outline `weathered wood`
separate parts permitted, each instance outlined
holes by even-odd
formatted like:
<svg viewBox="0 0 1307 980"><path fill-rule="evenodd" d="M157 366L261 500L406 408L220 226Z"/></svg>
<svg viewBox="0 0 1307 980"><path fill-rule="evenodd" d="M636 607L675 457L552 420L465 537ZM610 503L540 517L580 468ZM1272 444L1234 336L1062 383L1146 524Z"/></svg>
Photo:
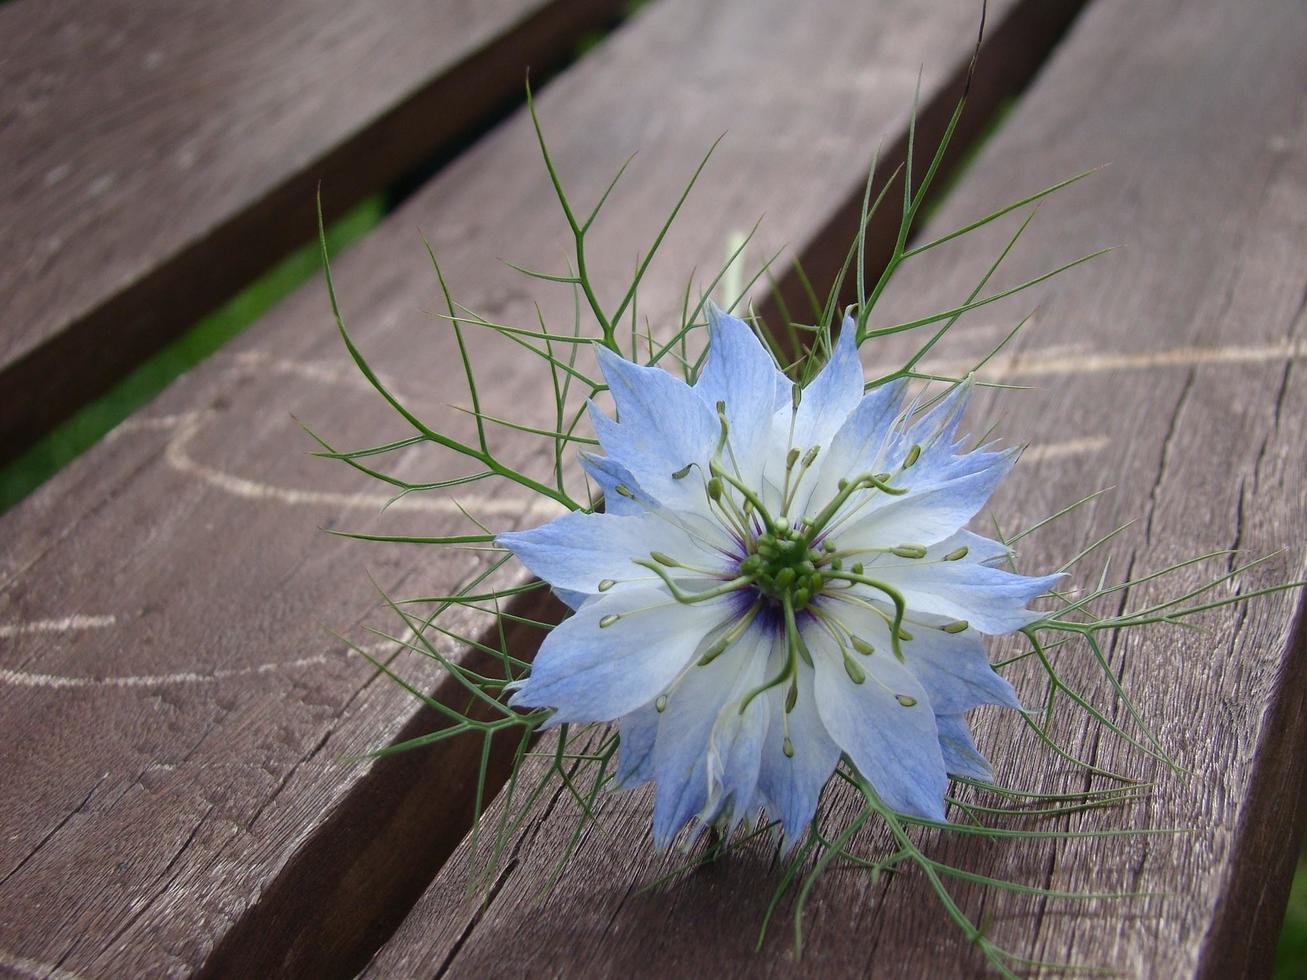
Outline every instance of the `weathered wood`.
<svg viewBox="0 0 1307 980"><path fill-rule="evenodd" d="M1110 242L1128 246L1043 291L1034 327L989 375L1043 389L984 398L976 408L973 431L1001 408L1002 432L1045 448L1029 456L993 506L1009 529L1033 522L1097 487L1116 484L1117 491L1022 545L1023 567L1049 568L1125 518L1140 520L1110 548L1114 581L1211 549L1240 549L1234 561L1286 548L1286 559L1241 579L1247 589L1302 575L1307 478L1301 435L1307 410L1302 358L1307 356L1307 120L1303 113L1307 21L1293 0L1260 5L1255 15L1217 0L1145 4L1105 0L1092 5L923 235L939 234L1089 165L1110 161L1109 169L1048 202L1001 279L1009 284ZM1205 620L1210 632L1151 629L1114 643L1110 656L1168 749L1194 774L1185 782L1067 713L1056 732L1071 753L1158 783L1147 801L1058 820L1057 829L1183 827L1189 834L1119 840L987 842L924 834L928 854L975 871L1058 889L1156 892L1154 897L1086 905L1029 899L953 882L960 904L999 942L1030 958L1104 965L1131 977L1264 976L1268 970L1304 816L1302 753L1307 736L1301 603L1298 594L1281 594ZM966 976L985 969L914 870L873 883L855 869L830 874L814 891L807 910L804 958L796 963L785 904L763 954L751 949L779 872L775 850L760 843L651 892L638 890L684 860L651 854L649 793L607 795L568 872L542 907L537 898L577 821L562 792L516 840L485 906L466 898L463 853L454 854L367 975L768 976ZM1010 224L906 269L873 325L937 310L961 300L1013 228ZM981 739L1006 783L1058 791L1086 787L1085 776L1055 761L1009 713L985 715ZM1030 297L974 314L951 345L956 371L993 343L1036 302ZM1124 713L1092 666L1063 651L1058 666L1124 725ZM1181 592L1204 579L1196 569L1169 585L1136 590L1131 606ZM891 853L878 829L860 835L865 853ZM1040 701L1036 676L1015 674L1028 702ZM849 800L837 793L828 801L847 817Z"/></svg>
<svg viewBox="0 0 1307 980"><path fill-rule="evenodd" d="M462 522L449 501L416 497L370 522L382 499L368 480L306 456L291 410L344 447L404 434L344 358L316 283L190 375L0 522L0 623L4 623L0 718L15 751L0 759L4 837L0 845L0 959L93 975L212 973L347 975L394 911L415 897L465 828L470 768L466 747L418 754L384 766L337 762L431 724L404 695L323 634L322 624L359 636L362 623L394 626L369 600L363 562L384 588L404 594L443 592L477 566L478 555L434 565L425 549L362 547L317 535L315 525L442 533ZM627 152L642 151L600 225L594 259L601 282L628 274L712 137L732 130L650 276L641 310L658 319L676 306L690 268L718 265L734 232L748 230L763 200L773 202L757 254L784 240L801 249L836 202L859 186L877 134L902 135L921 64L923 101L930 106L969 54L976 10L968 0L922 8L906 1L827 6L776 32L790 7L779 0L712 5L670 1L653 5L543 92L539 104L562 170L578 200L594 199ZM426 226L462 301L488 315L529 322L533 291L493 256L562 264L565 235L526 120L518 115L466 152L337 266L338 288L358 341L417 410L435 415L462 397L452 337L421 311L437 306L438 291L414 226ZM491 403L512 402L517 413L549 402L532 367L477 334L468 339ZM411 453L400 473L435 478L465 471L450 459ZM512 496L486 501L465 493L459 499L504 521L525 519ZM1027 17L1042 4L994 3L993 18ZM769 65L769 98L759 99L758 65ZM440 680L405 662L420 685ZM522 444L508 438L501 446L511 460Z"/></svg>
<svg viewBox="0 0 1307 980"><path fill-rule="evenodd" d="M0 301L5 328L0 334L0 462L13 456L283 255L313 237L312 190L320 180L332 188L341 209L452 147L520 98L525 65L541 70L571 55L580 35L617 15L617 0L500 0L436 4L407 0L379 11L349 2L182 4L116 0L92 5L69 3L7 4L0 11L0 150L7 178L0 186Z"/></svg>

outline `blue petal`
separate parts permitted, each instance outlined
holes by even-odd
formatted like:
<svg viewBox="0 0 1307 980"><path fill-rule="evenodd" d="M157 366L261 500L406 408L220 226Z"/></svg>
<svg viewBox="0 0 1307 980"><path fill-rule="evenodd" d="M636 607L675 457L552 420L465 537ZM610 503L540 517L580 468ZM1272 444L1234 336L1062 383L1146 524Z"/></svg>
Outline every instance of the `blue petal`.
<svg viewBox="0 0 1307 980"><path fill-rule="evenodd" d="M570 609L575 610L579 608L587 599L591 598L591 594L553 587L551 589L557 598L561 601Z"/></svg>
<svg viewBox="0 0 1307 980"><path fill-rule="evenodd" d="M747 324L711 303L708 307L710 339L707 362L693 389L716 414L718 402L725 403L732 447L742 466L742 478L756 487L771 434L771 418L779 408L789 404L791 383L778 369L771 355Z"/></svg>
<svg viewBox="0 0 1307 980"><path fill-rule="evenodd" d="M657 787L654 812L654 837L656 848L665 849L691 819L702 814L709 801L708 755L714 727L723 711L738 711L737 702L748 691L760 684L767 657L756 655L767 637L756 623L746 633L739 642L705 666L692 668L692 673L670 693L661 717L654 752L654 768Z"/></svg>
<svg viewBox="0 0 1307 980"><path fill-rule="evenodd" d="M858 662L867 672L875 671L877 678L867 677L863 683L855 684L845 671L842 657L823 628L812 626L804 629L804 638L814 658L816 703L822 722L831 736L888 806L899 812L934 820L944 820L944 797L948 782L941 753L935 717L926 692L908 670L890 657L863 657ZM898 701L896 694L911 699L908 706Z"/></svg>
<svg viewBox="0 0 1307 980"><path fill-rule="evenodd" d="M902 593L910 611L965 621L980 632L995 635L1011 632L1048 615L1025 608L1029 602L1053 588L1064 576L1059 574L1037 577L1027 577L973 561L970 555L959 561L938 561L928 552L926 559L892 559L893 563L881 562L867 565L867 575L895 587Z"/></svg>
<svg viewBox="0 0 1307 980"><path fill-rule="evenodd" d="M994 671L988 659L983 640L975 630L970 629L954 634L926 626L918 627L914 625L909 628L913 639L900 642L906 666L925 691L934 710L941 714L955 714L985 704L996 704L1018 709L1023 707L1010 683ZM878 652L873 657L880 657L891 650L889 630L883 618L864 606L827 599L822 601L822 609L850 632L873 646Z"/></svg>
<svg viewBox="0 0 1307 980"><path fill-rule="evenodd" d="M529 677L509 702L514 707L556 707L549 724L614 720L635 710L666 688L691 658L707 633L729 613L729 606L719 599L687 606L674 601L660 588L622 590L585 603L569 618L548 633L536 657ZM620 616L606 627L598 626L609 615Z"/></svg>
<svg viewBox="0 0 1307 980"><path fill-rule="evenodd" d="M799 695L793 710L786 717L784 709L784 693L777 689L767 694L771 715L758 778L758 788L770 816L782 822L786 850L791 849L802 837L815 814L821 793L839 760L841 749L831 738L821 720L814 697L814 670L805 663L800 663L798 681ZM794 757L786 757L784 750L785 730L787 725Z"/></svg>
<svg viewBox="0 0 1307 980"><path fill-rule="evenodd" d="M702 495L697 481L675 480L672 476L689 464L705 465L721 430L716 415L690 387L661 368L641 366L627 361L601 346L596 354L617 408L618 422L596 422L596 431L606 455L627 468L646 491L666 504L691 494Z"/></svg>
<svg viewBox="0 0 1307 980"><path fill-rule="evenodd" d="M659 715L652 701L618 720L620 735L616 776L612 785L612 789L631 789L654 778L653 753L659 722Z"/></svg>
<svg viewBox="0 0 1307 980"><path fill-rule="evenodd" d="M865 506L832 536L843 550L912 544L931 545L953 535L981 510L1014 462L1015 452L988 454L990 464L961 477L920 489L913 486L911 473L894 481L895 485L908 485L909 493L895 497L881 494L886 499L877 506Z"/></svg>
<svg viewBox="0 0 1307 980"><path fill-rule="evenodd" d="M718 714L709 739L707 758L708 798L700 818L706 823L724 817L730 831L742 820L753 815L761 807L756 795L762 754L768 733L771 714L767 699L760 695L751 699L742 711L743 700L763 683L768 670L778 667L783 655L773 630L754 627L741 643L740 656L746 659L745 666L740 670L732 693Z"/></svg>
<svg viewBox="0 0 1307 980"><path fill-rule="evenodd" d="M659 551L689 565L729 573L726 559L719 553L707 551L683 529L654 514L631 516L597 513L571 512L541 526L526 531L501 533L495 541L501 546L508 548L537 576L558 589L583 594L599 594L599 584L606 579L621 585L634 579L648 579L651 572L633 563L634 558L648 559L652 551Z"/></svg>
<svg viewBox="0 0 1307 980"><path fill-rule="evenodd" d="M975 745L965 718L962 714L941 714L936 717L939 734L941 751L947 771L950 775L990 783L994 782L994 774L991 766Z"/></svg>
<svg viewBox="0 0 1307 980"><path fill-rule="evenodd" d="M810 488L803 488L810 495L803 512L809 514L819 509L837 493L839 482L868 472L878 473L887 469L883 459L887 450L898 437L892 428L901 415L906 382L900 381L880 386L863 397L832 438L830 444L822 450L818 475Z"/></svg>
<svg viewBox="0 0 1307 980"><path fill-rule="evenodd" d="M817 445L825 446L862 400L865 382L856 342L856 325L851 317L846 317L829 361L815 379L803 389L802 398L795 421L795 445L802 449ZM789 410L784 408L777 416L787 429L789 424Z"/></svg>

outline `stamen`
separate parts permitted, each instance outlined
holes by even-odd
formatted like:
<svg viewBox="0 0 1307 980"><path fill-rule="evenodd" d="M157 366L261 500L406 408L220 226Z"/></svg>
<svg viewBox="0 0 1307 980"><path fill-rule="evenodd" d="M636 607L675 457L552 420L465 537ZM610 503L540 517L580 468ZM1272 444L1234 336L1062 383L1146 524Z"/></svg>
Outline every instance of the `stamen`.
<svg viewBox="0 0 1307 980"><path fill-rule="evenodd" d="M956 561L966 557L969 552L969 548L966 546L962 546L944 556L944 561Z"/></svg>
<svg viewBox="0 0 1307 980"><path fill-rule="evenodd" d="M912 707L917 705L918 703L917 699L905 694L896 694L895 696L897 701L904 707Z"/></svg>
<svg viewBox="0 0 1307 980"><path fill-rule="evenodd" d="M697 662L697 666L706 666L714 660L740 639L752 623L763 605L760 601L755 603L745 615L728 629L725 635L706 650Z"/></svg>
<svg viewBox="0 0 1307 980"><path fill-rule="evenodd" d="M963 632L969 628L969 622L965 620L959 620L940 627L945 633L955 634Z"/></svg>
<svg viewBox="0 0 1307 980"><path fill-rule="evenodd" d="M886 595L894 605L895 614L890 624L891 647L895 655L900 661L905 660L899 644L900 640L909 640L913 638L901 627L906 613L906 601L902 593L888 584L862 575L831 570L824 573L827 577L864 585L877 590ZM878 609L873 605L868 604L871 609ZM877 610L883 615L883 611Z"/></svg>
<svg viewBox="0 0 1307 980"><path fill-rule="evenodd" d="M599 582L597 587L599 592L606 592L617 584L615 580L611 579L604 579Z"/></svg>

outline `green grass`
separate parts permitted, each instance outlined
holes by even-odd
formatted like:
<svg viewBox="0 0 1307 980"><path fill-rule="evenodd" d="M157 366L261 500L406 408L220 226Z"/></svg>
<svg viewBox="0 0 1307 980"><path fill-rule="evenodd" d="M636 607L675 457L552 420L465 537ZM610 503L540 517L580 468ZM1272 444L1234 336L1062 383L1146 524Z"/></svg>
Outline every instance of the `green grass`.
<svg viewBox="0 0 1307 980"><path fill-rule="evenodd" d="M1292 885L1284 922L1280 936L1272 977L1276 980L1300 980L1307 977L1307 841L1305 841Z"/></svg>
<svg viewBox="0 0 1307 980"><path fill-rule="evenodd" d="M317 242L308 242L122 379L109 392L82 408L14 461L0 470L0 512L8 510L154 397L176 378L201 362L258 320L265 312L305 282L322 272ZM337 253L378 225L385 212L385 196L377 195L364 201L330 227L327 238L333 253Z"/></svg>

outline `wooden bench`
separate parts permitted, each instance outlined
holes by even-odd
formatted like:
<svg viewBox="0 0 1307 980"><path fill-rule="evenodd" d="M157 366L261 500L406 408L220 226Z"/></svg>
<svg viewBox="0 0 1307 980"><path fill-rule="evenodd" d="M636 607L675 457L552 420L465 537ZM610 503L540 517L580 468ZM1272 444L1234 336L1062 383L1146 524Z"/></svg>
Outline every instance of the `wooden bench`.
<svg viewBox="0 0 1307 980"><path fill-rule="evenodd" d="M464 857L480 742L459 740L361 765L340 760L433 729L440 722L323 630L394 629L366 579L398 594L445 592L476 566L399 546L365 546L317 533L318 526L432 534L458 526L458 511L432 495L376 515L385 496L365 479L311 458L291 411L345 446L402 434L339 350L322 284L313 282L171 388L0 521L0 815L0 972L37 976L548 975L965 975L980 962L911 874L880 883L832 875L811 902L807 954L797 965L781 929L761 956L751 951L773 855L760 849L640 895L669 865L650 851L645 794L604 797L605 834L589 834L552 899L534 907L565 828L559 811L525 827L488 905L467 899ZM1002 395L1003 430L1035 444L995 508L1016 522L1039 517L1104 483L1121 488L1022 553L1037 568L1122 514L1141 519L1112 545L1114 566L1137 571L1221 546L1291 557L1244 586L1300 575L1306 496L1302 452L1307 129L1301 111L1307 26L1292 0L1274 0L1251 16L1220 0L1068 3L994 2L963 145L1013 96L1017 103L922 233L942 232L1096 162L1112 166L1049 202L1011 262L1012 282L1107 243L1128 246L1042 292L1036 327L993 373L1041 390ZM102 212L42 216L25 184L3 180L5 250L42 233L76 245L49 248L30 274L5 269L4 445L26 445L77 400L64 386L101 386L292 243L318 180L332 212L385 185L491 112L535 58L550 59L615 5L503 2L448 20L431 4L372 18L343 3L339 15L226 17L217 47L274 67L275 84L237 69L208 81L226 133L170 184L164 163ZM871 152L901 155L919 70L924 141L952 107L975 30L975 4L833 3L797 15L782 2L655 0L542 90L537 103L571 192L592 199L630 151L641 151L607 218L596 278L626 275L710 141L730 130L640 294L651 320L674 313L691 267L712 265L764 209L758 255L785 245L820 276L843 251ZM1111 653L1168 747L1196 773L1187 783L1162 774L1147 800L1066 820L1068 830L1138 823L1192 827L1193 834L1121 842L937 845L973 869L1060 887L1157 891L1158 897L1078 909L958 888L963 905L1020 953L1110 965L1129 975L1223 977L1266 972L1303 823L1304 657L1297 595L1283 594L1213 622L1213 632L1135 635ZM454 157L334 268L351 330L389 381L432 414L462 394L443 387L454 339L423 314L439 297L417 230L429 235L462 302L503 320L529 319L533 293L494 257L543 263L567 244L525 117L519 110ZM125 1L59 23L21 3L0 8L8 118L23 119L41 95L61 109L0 131L0 142L24 135L21 173L33 189L65 160L60 141L87 131L155 50L207 51L204 10L164 21ZM189 145L193 73L177 69L143 105L172 111L127 115L109 143L134 174ZM980 244L904 271L877 316L916 315L964 295L989 255ZM983 735L1002 777L1019 780L1043 760L997 715ZM61 95L46 64L80 64L88 36L123 54L73 81L106 101ZM984 349L1030 305L979 311L948 354ZM523 368L475 336L470 349L500 389L528 399ZM458 474L452 460L413 456L402 472L434 479ZM384 132L407 148L385 167L366 158ZM406 657L405 674L437 693L448 680ZM1075 752L1099 759L1092 732L1060 732ZM60 350L88 351L65 376L48 370ZM487 502L502 521L527 520L512 498ZM450 128L433 118L466 98L469 118ZM278 157L253 177L240 160L256 150ZM239 100L283 91L268 114ZM187 207L226 186L221 206ZM97 174L76 169L79 191L88 194Z"/></svg>

